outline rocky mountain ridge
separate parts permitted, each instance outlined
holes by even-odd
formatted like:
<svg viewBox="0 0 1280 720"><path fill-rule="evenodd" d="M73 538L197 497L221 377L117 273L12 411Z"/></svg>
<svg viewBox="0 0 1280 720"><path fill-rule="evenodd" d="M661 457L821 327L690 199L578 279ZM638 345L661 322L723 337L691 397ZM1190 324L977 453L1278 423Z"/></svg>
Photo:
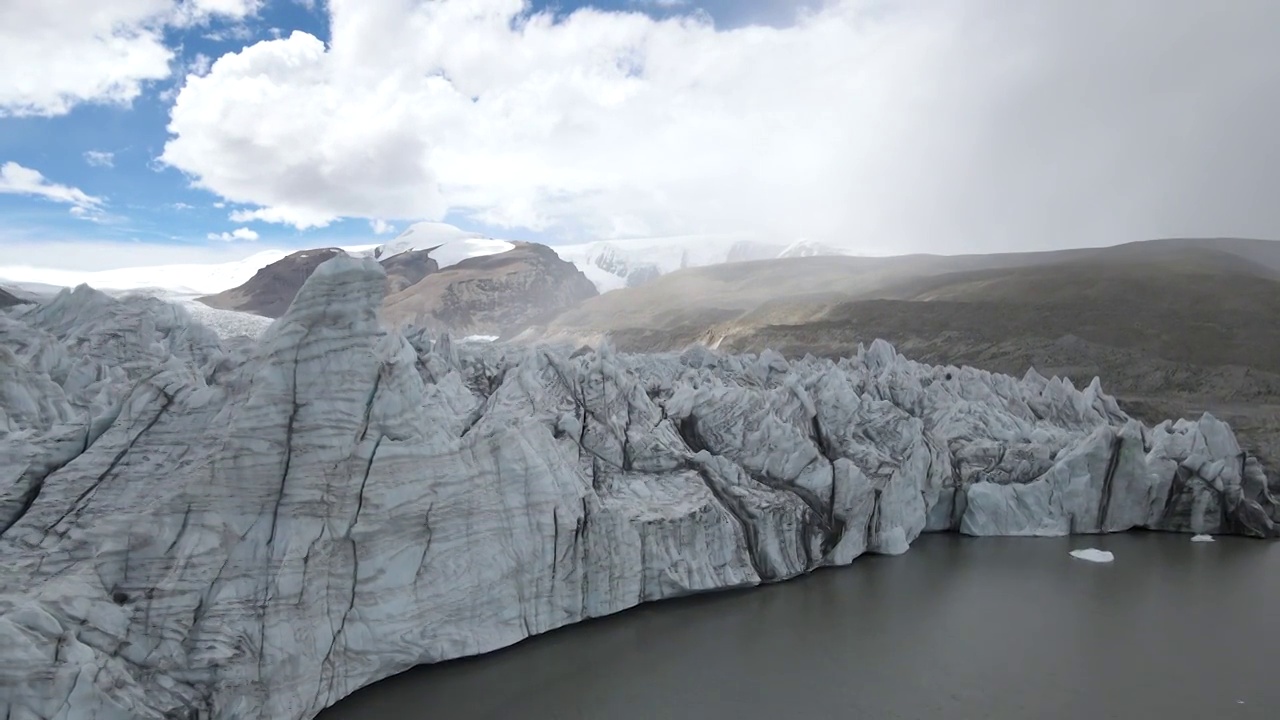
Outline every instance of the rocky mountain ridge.
<svg viewBox="0 0 1280 720"><path fill-rule="evenodd" d="M318 266L286 313L258 342L223 343L173 305L147 298L113 299L83 286L44 305L0 313L0 394L0 711L10 718L308 718L360 687L418 664L482 653L567 624L682 594L780 581L870 553L901 554L922 531L956 531L974 535L1055 535L1134 529L1275 537L1280 510L1259 463L1241 451L1229 427L1211 416L1147 426L1130 418L1096 381L1083 389L1030 372L1020 379L962 367L921 365L877 341L838 361L691 350L682 354L628 355L604 348L571 355L548 348L462 346L425 332L389 332L378 322L387 273L376 261L338 256Z"/></svg>
<svg viewBox="0 0 1280 720"><path fill-rule="evenodd" d="M391 251L378 253L378 261L388 276L384 318L398 325L411 324L463 334L504 335L517 333L532 325L544 323L564 309L596 294L595 287L570 263L562 260L548 247L532 243L513 243L505 252L462 258L443 268L431 255L439 248L411 249L405 241ZM339 247L299 251L266 267L241 286L198 301L216 309L246 312L276 319L284 314L305 282L321 263L335 257L352 255Z"/></svg>
<svg viewBox="0 0 1280 720"><path fill-rule="evenodd" d="M0 309L28 303L30 301L9 292L3 288L0 288Z"/></svg>
<svg viewBox="0 0 1280 720"><path fill-rule="evenodd" d="M244 284L217 294L198 298L199 302L216 309L249 313L273 319L282 317L307 279L324 261L349 253L338 246L297 251L259 270ZM398 292L415 284L439 268L438 264L430 255L430 250L401 250L380 261L387 273L389 292Z"/></svg>
<svg viewBox="0 0 1280 720"><path fill-rule="evenodd" d="M468 258L427 277L418 283L388 296L383 305L382 318L397 327L411 325L436 331L447 330L463 335L508 336L546 322L565 309L597 294L595 286L573 264L563 260L549 246L533 243L515 243L513 249L500 253Z"/></svg>
<svg viewBox="0 0 1280 720"><path fill-rule="evenodd" d="M345 254L344 250L334 247L302 250L291 254L260 269L244 284L217 294L198 298L199 302L216 309L250 313L274 319L283 315L305 282L319 265L334 257Z"/></svg>

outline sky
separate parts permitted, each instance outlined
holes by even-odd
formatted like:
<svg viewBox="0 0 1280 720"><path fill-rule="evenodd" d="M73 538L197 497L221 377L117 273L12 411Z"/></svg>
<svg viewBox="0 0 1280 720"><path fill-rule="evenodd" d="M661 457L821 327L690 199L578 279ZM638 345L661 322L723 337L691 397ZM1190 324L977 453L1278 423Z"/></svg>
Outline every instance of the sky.
<svg viewBox="0 0 1280 720"><path fill-rule="evenodd" d="M1280 50L1280 4L1272 0L1042 0L1032 3L978 0L196 0L6 0L0 3L0 263L87 269L242 258L268 247L295 248L380 241L418 220L442 221L498 237L560 243L605 239L750 232L779 242L806 239L867 253L992 252L1103 245L1162 236L1280 237Z"/></svg>

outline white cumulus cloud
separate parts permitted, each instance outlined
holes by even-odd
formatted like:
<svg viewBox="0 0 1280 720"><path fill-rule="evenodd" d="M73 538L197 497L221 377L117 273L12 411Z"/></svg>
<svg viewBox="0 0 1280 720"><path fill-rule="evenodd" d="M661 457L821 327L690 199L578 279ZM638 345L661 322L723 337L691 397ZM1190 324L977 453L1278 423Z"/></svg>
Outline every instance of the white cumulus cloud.
<svg viewBox="0 0 1280 720"><path fill-rule="evenodd" d="M831 0L788 27L716 28L702 13L659 21L643 14L583 9L561 19L530 13L522 0L329 0L331 43L299 32L220 57L203 77L190 76L175 101L162 161L187 173L195 184L243 207L232 218L319 228L339 218L439 219L451 209L492 225L605 237L748 231L875 251L1004 250L1105 243L1168 234L1280 235L1280 206L1269 194L1280 182L1280 145L1273 140L1280 104L1274 49L1280 41L1280 2L1249 0L1214 5L1197 0L1129 0L1124 3Z"/></svg>
<svg viewBox="0 0 1280 720"><path fill-rule="evenodd" d="M3 0L0 4L0 116L53 116L67 113L77 104L88 102L127 104L141 94L144 83L169 77L174 53L164 42L164 27L193 25L216 18L237 20L257 11L260 0Z"/></svg>
<svg viewBox="0 0 1280 720"><path fill-rule="evenodd" d="M15 162L5 162L0 167L0 194L26 195L39 197L52 201L71 205L72 215L83 216L100 211L104 203L102 199L88 194L77 188L51 182L38 171L21 165Z"/></svg>
<svg viewBox="0 0 1280 720"><path fill-rule="evenodd" d="M240 241L257 241L260 237L259 233L249 228L241 227L229 232L215 233L209 233L206 237L210 240L214 240L227 242Z"/></svg>

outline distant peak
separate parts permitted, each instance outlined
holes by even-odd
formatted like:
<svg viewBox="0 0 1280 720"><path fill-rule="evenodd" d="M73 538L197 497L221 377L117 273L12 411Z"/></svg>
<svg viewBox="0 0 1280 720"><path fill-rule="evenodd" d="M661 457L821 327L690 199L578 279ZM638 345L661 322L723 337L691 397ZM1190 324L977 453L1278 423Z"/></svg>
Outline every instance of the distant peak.
<svg viewBox="0 0 1280 720"><path fill-rule="evenodd" d="M343 249L335 247L307 249L294 252L278 262L283 262L284 260L299 259L309 259L313 257L323 256L332 257L339 255L346 255L347 253Z"/></svg>
<svg viewBox="0 0 1280 720"><path fill-rule="evenodd" d="M408 227L397 237L373 250L373 257L382 260L405 252L416 251L429 251L442 267L453 264L465 258L502 252L515 247L512 243L462 229L446 223L432 222L419 222Z"/></svg>
<svg viewBox="0 0 1280 720"><path fill-rule="evenodd" d="M848 255L849 253L843 249L806 239L800 239L787 246L777 257L782 258L811 257L822 256L833 256Z"/></svg>

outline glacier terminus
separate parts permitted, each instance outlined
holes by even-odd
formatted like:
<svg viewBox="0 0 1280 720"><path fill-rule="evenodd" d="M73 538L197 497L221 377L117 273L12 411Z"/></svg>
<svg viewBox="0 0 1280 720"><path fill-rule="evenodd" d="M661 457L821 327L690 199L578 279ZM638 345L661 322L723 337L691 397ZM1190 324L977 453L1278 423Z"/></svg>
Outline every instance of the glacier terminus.
<svg viewBox="0 0 1280 720"><path fill-rule="evenodd" d="M1280 533L1277 487L1224 423L1209 415L1146 426L1128 416L1096 381L1084 388L1030 371L1021 379L968 368L920 365L880 340L841 361L724 354L696 347L681 354L631 355L612 350L464 343L425 330L387 331L378 317L387 277L375 259L338 256L316 269L285 314L256 339L221 339L178 306L148 297L113 298L84 286L37 305L0 312L0 713L15 720L309 718L363 686L418 665L483 653L559 627L665 598L780 581L868 554L903 554L922 532L956 532L976 536L1053 536L1145 530L1274 538Z"/></svg>

